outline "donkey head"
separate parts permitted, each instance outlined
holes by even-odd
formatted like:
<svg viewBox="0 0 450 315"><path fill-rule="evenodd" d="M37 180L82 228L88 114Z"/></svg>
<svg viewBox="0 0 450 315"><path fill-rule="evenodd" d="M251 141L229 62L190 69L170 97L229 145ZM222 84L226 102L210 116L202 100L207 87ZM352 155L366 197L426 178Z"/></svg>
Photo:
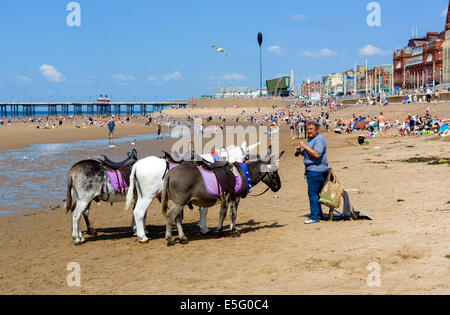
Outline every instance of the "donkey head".
<svg viewBox="0 0 450 315"><path fill-rule="evenodd" d="M282 152L277 156L272 155L272 146L270 146L267 155L265 159L261 160L260 169L262 173L262 177L261 181L265 183L273 192L278 192L281 188L281 181L280 177L278 173L278 162L282 156L286 152Z"/></svg>

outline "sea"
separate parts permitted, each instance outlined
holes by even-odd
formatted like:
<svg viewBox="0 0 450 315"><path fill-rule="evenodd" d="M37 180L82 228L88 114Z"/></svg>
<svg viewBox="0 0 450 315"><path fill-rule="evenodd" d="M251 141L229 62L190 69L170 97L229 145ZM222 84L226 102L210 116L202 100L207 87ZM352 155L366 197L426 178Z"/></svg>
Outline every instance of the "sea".
<svg viewBox="0 0 450 315"><path fill-rule="evenodd" d="M169 133L162 133L163 140L156 140L157 134L152 133L143 135L132 135L121 138L114 139L111 147L107 139L85 140L63 143L50 143L34 144L17 149L0 150L0 215L20 214L48 210L61 209L64 205L64 200L66 196L68 174L71 167L76 163L83 160L99 158L104 155L115 161L119 162L126 159L127 152L137 149L139 160L148 156L160 156L160 152L154 152L158 146L155 141L161 142L159 148L171 139Z"/></svg>

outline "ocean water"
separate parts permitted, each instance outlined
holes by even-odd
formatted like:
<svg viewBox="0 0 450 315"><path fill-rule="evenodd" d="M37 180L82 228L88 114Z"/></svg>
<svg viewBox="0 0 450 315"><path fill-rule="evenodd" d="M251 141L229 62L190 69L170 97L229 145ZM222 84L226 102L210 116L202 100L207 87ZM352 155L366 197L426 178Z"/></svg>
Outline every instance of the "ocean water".
<svg viewBox="0 0 450 315"><path fill-rule="evenodd" d="M35 144L20 149L0 150L0 215L40 211L44 209L50 210L58 206L63 207L67 188L67 177L70 169L76 162L105 155L115 161L121 161L127 158L126 153L136 148L140 159L160 153L155 151L154 142L157 134L147 134L114 139L114 147L109 146L108 140L104 139L78 141L66 143ZM163 137L168 138L169 134L163 134Z"/></svg>

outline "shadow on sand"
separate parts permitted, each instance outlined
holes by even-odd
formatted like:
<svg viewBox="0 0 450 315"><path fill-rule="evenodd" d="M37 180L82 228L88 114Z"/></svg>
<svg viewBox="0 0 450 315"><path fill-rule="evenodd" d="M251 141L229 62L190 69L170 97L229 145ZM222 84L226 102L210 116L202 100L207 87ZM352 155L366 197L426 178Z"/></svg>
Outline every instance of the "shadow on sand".
<svg viewBox="0 0 450 315"><path fill-rule="evenodd" d="M212 228L208 234L202 234L197 222L193 223L189 223L183 224L183 229L185 234L188 238L189 242L206 240L211 239L217 239L231 236L229 232L230 226L224 226L222 234L218 233L217 228ZM116 227L114 228L102 228L96 229L97 234L89 237L85 240L88 242L92 242L106 240L117 240L129 238L135 238L130 227ZM260 222L256 222L252 220L247 221L249 222L237 224L237 229L240 235L255 232L259 230L266 229L281 228L285 226L277 223L269 224L264 224ZM149 232L148 237L152 240L163 240L165 237L166 226L154 226L150 225L146 227ZM177 237L177 231L176 226L173 226L172 234Z"/></svg>

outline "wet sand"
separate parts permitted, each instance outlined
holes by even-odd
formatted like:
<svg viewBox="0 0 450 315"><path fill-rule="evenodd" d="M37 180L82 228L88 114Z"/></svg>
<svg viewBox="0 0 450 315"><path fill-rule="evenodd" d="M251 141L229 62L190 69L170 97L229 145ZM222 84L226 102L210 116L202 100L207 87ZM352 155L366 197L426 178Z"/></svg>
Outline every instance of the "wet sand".
<svg viewBox="0 0 450 315"><path fill-rule="evenodd" d="M270 192L260 197L249 197L240 203L237 222L241 238L219 238L214 232L208 236L198 235L198 211L185 211L184 227L189 243L168 248L164 240L165 223L159 202L155 201L150 208L147 219L151 240L148 244L139 244L130 231L131 212L123 211L123 204L92 205L91 218L98 231L98 236L86 236L87 242L81 246L74 246L71 236L71 216L60 208L33 213L0 216L0 250L0 294L450 294L450 250L448 244L450 217L450 168L449 164L408 163L400 161L415 157L433 157L450 159L449 139L425 136L402 138L388 136L372 138L370 146L357 146L357 135L326 135L329 147L328 158L345 188L360 191L350 193L351 204L373 216L374 221L326 222L309 226L303 224L309 212L306 182L303 178L304 168L301 161L293 156L298 143L288 138L289 130L283 126L279 149L287 151L281 162L280 172L283 188L277 195ZM416 105L409 107L400 106L363 108L340 111L330 118L350 118L353 113L366 115L383 111L387 118L403 117L409 113L422 113L428 105ZM68 287L66 280L68 275L67 266L70 262L77 262L81 268L81 287ZM367 280L373 270L369 268L371 263L379 263L381 287L369 287ZM431 110L440 116L450 117L450 105L439 105ZM209 210L208 226L217 226L219 207ZM255 187L254 193L263 192L264 186Z"/></svg>
<svg viewBox="0 0 450 315"><path fill-rule="evenodd" d="M84 128L84 127L78 129L69 122L63 124L62 127L54 129L38 129L29 124L17 123L6 126L0 126L0 150L21 148L30 144L49 143L56 143L76 141L81 140L104 139L108 139L108 129L105 127L92 126ZM145 126L145 121L133 121L125 124L117 123L114 134L114 138L123 137L129 135L141 135L156 132L157 128L154 123L152 126Z"/></svg>

